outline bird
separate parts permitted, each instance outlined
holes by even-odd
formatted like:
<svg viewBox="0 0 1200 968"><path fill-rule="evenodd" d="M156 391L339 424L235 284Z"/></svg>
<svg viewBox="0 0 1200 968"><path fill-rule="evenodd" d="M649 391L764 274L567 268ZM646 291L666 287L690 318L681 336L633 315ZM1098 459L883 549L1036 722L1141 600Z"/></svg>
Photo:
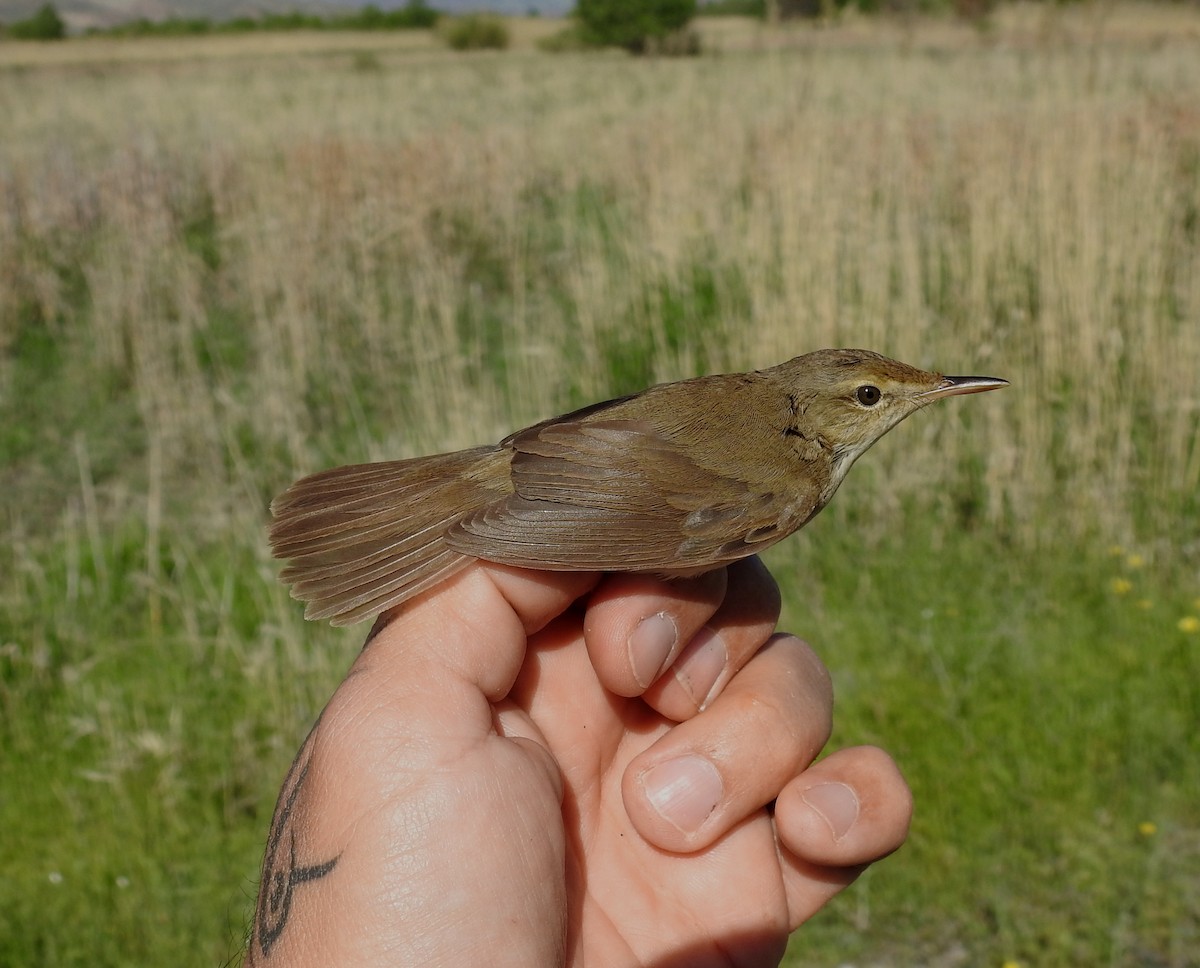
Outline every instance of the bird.
<svg viewBox="0 0 1200 968"><path fill-rule="evenodd" d="M1009 385L997 377L943 376L861 349L822 349L765 369L710 375L661 384L534 424L490 445L417 458L333 467L297 481L271 503L270 544L294 597L307 603L305 617L344 626L378 615L443 582L476 560L541 570L646 573L668 578L701 574L762 551L806 525L831 499L854 462L876 441L911 414L944 397L988 391Z"/></svg>

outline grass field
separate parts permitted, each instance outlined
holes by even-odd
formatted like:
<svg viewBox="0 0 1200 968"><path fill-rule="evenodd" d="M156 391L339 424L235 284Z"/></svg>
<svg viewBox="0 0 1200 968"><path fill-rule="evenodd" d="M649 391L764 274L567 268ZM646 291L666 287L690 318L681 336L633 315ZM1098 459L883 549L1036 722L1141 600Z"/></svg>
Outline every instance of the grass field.
<svg viewBox="0 0 1200 968"><path fill-rule="evenodd" d="M917 794L912 840L796 936L791 959L807 965L1200 966L1200 86L1200 14L1195 7L1005 8L987 29L916 20L766 30L748 22L704 22L711 55L669 61L539 53L532 43L545 24L521 24L510 52L453 56L426 37L291 36L0 45L0 863L0 965L214 965L238 958L273 797L294 751L364 634L306 625L278 582L263 538L268 500L297 475L337 462L418 454L494 440L523 423L667 378L769 364L823 345L862 345L944 371L1003 375L1014 387L919 415L872 450L819 520L767 558L785 588L787 627L811 639L832 669L839 699L835 743L876 742L894 752Z"/></svg>

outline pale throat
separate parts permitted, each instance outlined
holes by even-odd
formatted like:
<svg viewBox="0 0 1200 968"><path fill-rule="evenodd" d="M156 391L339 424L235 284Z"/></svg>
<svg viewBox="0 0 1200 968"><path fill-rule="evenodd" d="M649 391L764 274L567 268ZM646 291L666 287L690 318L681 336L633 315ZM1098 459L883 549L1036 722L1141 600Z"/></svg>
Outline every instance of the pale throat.
<svg viewBox="0 0 1200 968"><path fill-rule="evenodd" d="M827 502L843 481L852 465L871 445L868 443L835 450L831 464L829 480L822 494L823 502Z"/></svg>
<svg viewBox="0 0 1200 968"><path fill-rule="evenodd" d="M822 494L826 502L837 489L855 462L889 430L902 420L908 414L900 414L882 426L878 433L855 442L835 446L832 452L829 483Z"/></svg>

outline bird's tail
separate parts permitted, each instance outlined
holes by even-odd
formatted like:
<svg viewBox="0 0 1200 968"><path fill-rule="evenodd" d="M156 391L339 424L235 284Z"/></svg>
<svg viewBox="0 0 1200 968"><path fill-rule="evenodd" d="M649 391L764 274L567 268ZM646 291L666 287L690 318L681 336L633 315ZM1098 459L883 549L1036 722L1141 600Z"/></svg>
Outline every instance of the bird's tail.
<svg viewBox="0 0 1200 968"><path fill-rule="evenodd" d="M510 493L507 453L495 447L484 447L431 457L338 467L298 480L272 503L273 520L269 534L274 556L287 561L280 578L292 586L292 596L307 603L306 619L330 619L333 625L348 625L381 613L454 574L474 560L445 546L445 531L462 516Z"/></svg>

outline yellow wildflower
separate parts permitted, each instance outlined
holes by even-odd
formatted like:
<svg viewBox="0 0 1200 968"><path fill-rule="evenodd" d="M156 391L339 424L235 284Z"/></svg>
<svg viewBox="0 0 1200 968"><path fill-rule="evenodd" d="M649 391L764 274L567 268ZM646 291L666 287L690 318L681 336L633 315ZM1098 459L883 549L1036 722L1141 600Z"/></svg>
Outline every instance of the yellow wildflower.
<svg viewBox="0 0 1200 968"><path fill-rule="evenodd" d="M1122 577L1116 577L1110 580L1110 589L1116 595L1120 596L1128 594L1131 590L1133 586L1131 582L1127 579Z"/></svg>
<svg viewBox="0 0 1200 968"><path fill-rule="evenodd" d="M1200 631L1200 618L1190 615L1180 618L1177 624L1178 629L1182 632L1189 634L1194 634Z"/></svg>
<svg viewBox="0 0 1200 968"><path fill-rule="evenodd" d="M1126 565L1128 568L1136 570L1142 568L1145 564L1145 559L1142 555L1134 553L1129 555L1126 559Z"/></svg>
<svg viewBox="0 0 1200 968"><path fill-rule="evenodd" d="M1138 824L1138 832L1143 836L1148 838L1154 836L1157 832L1157 825L1151 821L1144 821Z"/></svg>

